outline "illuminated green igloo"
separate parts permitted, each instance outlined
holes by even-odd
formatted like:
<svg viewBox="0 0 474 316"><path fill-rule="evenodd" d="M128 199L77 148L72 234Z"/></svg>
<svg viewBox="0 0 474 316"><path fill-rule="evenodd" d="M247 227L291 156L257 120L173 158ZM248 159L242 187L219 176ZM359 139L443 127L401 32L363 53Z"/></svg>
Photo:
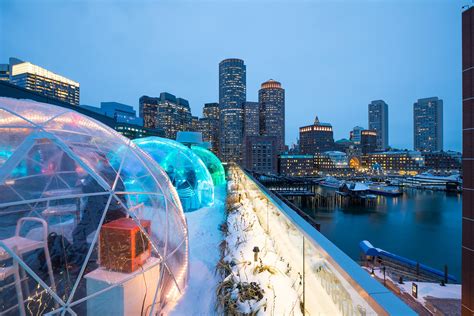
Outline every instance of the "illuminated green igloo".
<svg viewBox="0 0 474 316"><path fill-rule="evenodd" d="M192 146L191 148L194 153L203 161L211 175L214 185L219 185L225 183L225 171L223 166L221 162L217 156L209 150L199 146Z"/></svg>

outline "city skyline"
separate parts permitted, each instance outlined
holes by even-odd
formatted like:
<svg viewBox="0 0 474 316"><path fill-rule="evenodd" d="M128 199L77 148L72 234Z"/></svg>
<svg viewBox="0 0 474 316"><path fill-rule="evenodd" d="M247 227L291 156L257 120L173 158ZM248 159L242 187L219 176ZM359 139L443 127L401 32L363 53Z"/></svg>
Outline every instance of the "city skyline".
<svg viewBox="0 0 474 316"><path fill-rule="evenodd" d="M204 3L194 12L186 1L174 7L170 3L158 4L147 3L141 8L133 7L130 11L128 4L106 6L85 2L67 4L58 9L47 1L42 7L32 4L27 7L7 1L1 3L2 21L5 26L15 18L20 25L38 24L38 20L30 11L37 10L42 22L33 29L28 27L2 32L5 28L0 28L1 58L4 63L12 56L27 60L77 81L81 84L81 104L98 104L107 99L131 105L138 111L138 100L141 95L156 95L165 90L190 100L192 114L200 113L204 103L218 102L218 63L223 59L233 57L243 59L247 66L247 100L257 100L260 83L272 78L281 82L286 91L286 143L291 146L296 140L299 127L310 123L316 114L334 126L335 139L347 138L352 127L358 125L367 128L366 104L372 100L383 99L390 105L390 146L398 148L413 148L412 122L405 117L417 99L435 96L443 99L446 108L444 121L445 149L461 150L461 127L456 123L461 118L461 91L455 87L460 85L460 13L463 2L437 3L427 6L421 1L412 5L406 2L377 4L363 10L354 4L306 3L300 2L290 5L278 1L271 8L258 1L254 4L231 2L232 10L248 18L261 14L263 19L239 27L229 25L227 31L230 35L243 34L233 39L219 37L222 33L209 29L229 17L223 5ZM197 30L176 26L175 35L186 44L183 50L161 46L142 47L141 40L154 37L168 39L166 23L145 22L148 11L162 13L159 20L165 22L178 11L197 26ZM64 34L62 30L73 13L77 26L67 31L81 37L80 47L102 43L95 55L82 48L78 54L71 48L58 49L58 43L52 42L46 47L40 45L34 35L50 27L56 35ZM111 13L105 15L105 21L117 24L115 19L127 19L127 28L121 28L116 32L107 26L96 35L83 38L90 30L89 26L106 7ZM273 30L261 44L257 42L260 38L252 33L253 29L272 25ZM337 20L340 7L353 9L346 22ZM290 26L297 14L313 14L312 19L299 19L296 26ZM401 29L398 33L386 26L398 18ZM282 16L286 12L292 13L279 25L270 23ZM282 36L287 47L271 42ZM198 54L197 49L209 46L209 54ZM295 39L289 35L296 30L303 33ZM435 41L437 48L422 49ZM114 69L120 69L119 76L111 75ZM210 21L206 18L216 14L216 21ZM374 42L379 43L375 51L370 44ZM118 63L129 63L130 67L118 66ZM364 77L363 84L353 78ZM372 28L372 23L377 23L379 31ZM331 35L324 32L333 27ZM215 46L222 40L225 45ZM20 39L33 38L30 42ZM47 19L52 14L56 19ZM426 21L437 20L435 24Z"/></svg>

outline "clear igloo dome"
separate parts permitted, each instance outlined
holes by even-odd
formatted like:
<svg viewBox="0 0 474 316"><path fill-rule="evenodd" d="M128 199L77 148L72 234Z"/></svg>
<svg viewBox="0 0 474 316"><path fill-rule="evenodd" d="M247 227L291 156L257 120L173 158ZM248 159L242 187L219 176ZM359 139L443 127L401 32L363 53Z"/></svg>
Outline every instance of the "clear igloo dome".
<svg viewBox="0 0 474 316"><path fill-rule="evenodd" d="M167 173L171 181L177 190L182 205L185 212L194 210L202 207L211 206L214 202L214 185L210 174L202 160L190 149L184 145L176 141L158 137L148 137L144 138L136 139L133 142L150 155Z"/></svg>
<svg viewBox="0 0 474 316"><path fill-rule="evenodd" d="M106 126L72 110L32 101L0 98L0 311L1 315L43 314L55 311L65 311L64 315L132 315L149 314L170 306L178 299L186 284L188 272L188 245L186 221L176 191L165 173L153 160L130 141Z"/></svg>
<svg viewBox="0 0 474 316"><path fill-rule="evenodd" d="M213 182L215 186L223 184L226 182L225 177L225 171L223 166L219 158L211 151L199 146L191 146L192 151L203 161L212 177Z"/></svg>

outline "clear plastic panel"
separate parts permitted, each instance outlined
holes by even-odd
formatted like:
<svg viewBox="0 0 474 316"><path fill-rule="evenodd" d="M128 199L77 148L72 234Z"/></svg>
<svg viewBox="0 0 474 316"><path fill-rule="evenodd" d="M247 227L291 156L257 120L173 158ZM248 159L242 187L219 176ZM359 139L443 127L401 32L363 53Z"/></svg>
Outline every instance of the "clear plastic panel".
<svg viewBox="0 0 474 316"><path fill-rule="evenodd" d="M324 250L313 241L308 239L302 232L268 196L251 180L237 167L233 169L238 175L235 180L236 188L249 198L263 228L267 231L279 253L284 255L280 258L291 266L291 270L287 274L296 281L301 278L301 286L297 289L302 300L306 313L311 314L342 315L371 315L376 314L375 310L343 274L341 268L326 254ZM313 298L317 292L317 299Z"/></svg>
<svg viewBox="0 0 474 316"><path fill-rule="evenodd" d="M22 295L31 313L60 313L63 305L65 313L98 314L104 306L121 308L127 314L139 314L152 308L157 312L167 303L167 297L175 298L176 279L187 280L187 246L186 223L178 196L168 177L155 161L116 132L80 114L41 103L0 98L0 107L12 112L0 112L0 130L5 132L7 141L0 141L0 150L9 151L0 167L0 241L4 251L0 251L0 268L5 272L15 268L15 262L8 253L18 253L28 269L18 269L22 285L16 288L13 275L0 274L0 312L18 314L18 301ZM130 296L122 299L110 300L120 294L118 288L131 289ZM35 128L15 128L9 125L13 119L18 122ZM16 119L16 110L27 119ZM52 295L43 291L44 287L51 287ZM179 289L184 288L184 282L179 280ZM163 264L163 258L169 258L169 263ZM12 289L3 287L13 282Z"/></svg>

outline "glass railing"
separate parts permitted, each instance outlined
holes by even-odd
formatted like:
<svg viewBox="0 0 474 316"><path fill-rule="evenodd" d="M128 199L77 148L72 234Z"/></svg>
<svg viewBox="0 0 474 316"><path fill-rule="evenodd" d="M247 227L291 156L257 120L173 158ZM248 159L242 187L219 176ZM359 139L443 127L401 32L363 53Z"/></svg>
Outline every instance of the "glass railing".
<svg viewBox="0 0 474 316"><path fill-rule="evenodd" d="M235 187L244 198L252 204L262 226L273 240L278 251L291 266L293 276L300 279L301 284L298 288L305 314L312 315L416 315L410 308L385 287L375 280L355 262L326 238L312 225L237 165L230 165L229 171Z"/></svg>

